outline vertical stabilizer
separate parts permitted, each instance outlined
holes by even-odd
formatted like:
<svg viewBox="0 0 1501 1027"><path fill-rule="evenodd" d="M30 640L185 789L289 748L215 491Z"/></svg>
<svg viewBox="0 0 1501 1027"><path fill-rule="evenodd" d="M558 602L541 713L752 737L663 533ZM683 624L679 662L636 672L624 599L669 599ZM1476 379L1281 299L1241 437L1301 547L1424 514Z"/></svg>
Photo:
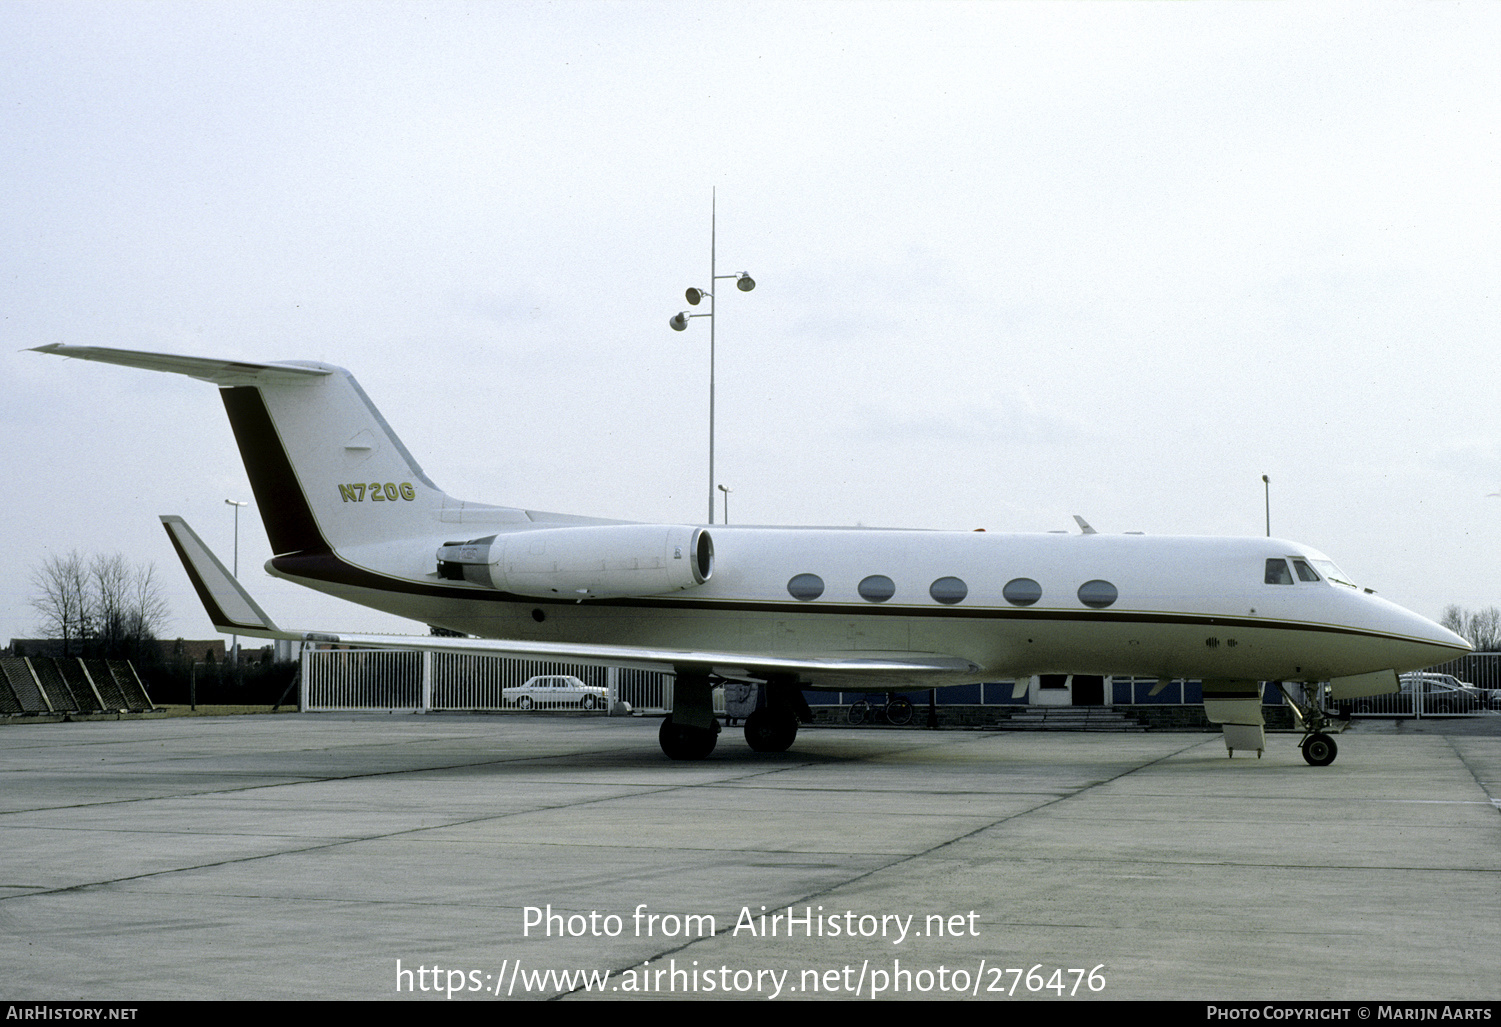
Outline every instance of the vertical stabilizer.
<svg viewBox="0 0 1501 1027"><path fill-rule="evenodd" d="M328 372L310 381L272 381L222 388L221 393L274 552L279 555L363 544L432 533L436 528L448 497L429 479L350 374L341 368L300 364Z"/></svg>
<svg viewBox="0 0 1501 1027"><path fill-rule="evenodd" d="M431 534L437 530L445 506L459 507L431 482L349 372L341 368L311 362L257 363L56 344L37 348L39 352L181 374L218 385L275 555L310 553Z"/></svg>

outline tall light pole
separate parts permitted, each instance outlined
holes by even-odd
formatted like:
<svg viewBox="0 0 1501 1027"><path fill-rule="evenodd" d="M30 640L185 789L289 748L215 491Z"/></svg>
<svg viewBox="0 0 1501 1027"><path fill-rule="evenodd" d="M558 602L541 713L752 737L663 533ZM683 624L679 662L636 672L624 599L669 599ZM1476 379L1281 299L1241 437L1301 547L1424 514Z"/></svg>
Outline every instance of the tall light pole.
<svg viewBox="0 0 1501 1027"><path fill-rule="evenodd" d="M1270 537L1269 493L1269 477L1264 474L1262 480L1264 484L1265 496L1266 518L1266 536Z"/></svg>
<svg viewBox="0 0 1501 1027"><path fill-rule="evenodd" d="M724 495L724 524L728 525L728 496L732 490L724 485L720 483L717 487Z"/></svg>
<svg viewBox="0 0 1501 1027"><path fill-rule="evenodd" d="M683 311L671 318L669 323L674 331L685 331L690 318L705 317L710 318L709 433L708 524L714 524L714 495L716 488L714 471L715 425L715 301L713 292L695 288L688 288L685 295L690 305L697 306L705 297L710 300L709 313L699 314ZM717 190L711 196L711 291L718 280L734 279L738 290L748 292L754 289L755 283L746 271L720 277L716 272Z"/></svg>
<svg viewBox="0 0 1501 1027"><path fill-rule="evenodd" d="M247 506L249 502L226 499L223 501L234 508L234 545L233 570L236 580L238 579L238 533L239 511L241 507ZM238 637L236 633L232 638L231 654L233 663L238 666Z"/></svg>

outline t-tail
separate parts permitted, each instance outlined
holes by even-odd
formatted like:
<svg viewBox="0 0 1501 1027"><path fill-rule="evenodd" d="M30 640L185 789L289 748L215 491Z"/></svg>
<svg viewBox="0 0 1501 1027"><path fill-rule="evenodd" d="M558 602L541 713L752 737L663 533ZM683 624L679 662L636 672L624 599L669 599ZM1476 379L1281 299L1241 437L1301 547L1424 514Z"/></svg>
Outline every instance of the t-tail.
<svg viewBox="0 0 1501 1027"><path fill-rule="evenodd" d="M311 362L254 363L56 344L37 348L39 352L181 374L218 385L270 541L276 569L295 573L298 565L392 541L430 537L443 531L443 521L460 522L466 505L449 497L429 479L350 373L342 368Z"/></svg>

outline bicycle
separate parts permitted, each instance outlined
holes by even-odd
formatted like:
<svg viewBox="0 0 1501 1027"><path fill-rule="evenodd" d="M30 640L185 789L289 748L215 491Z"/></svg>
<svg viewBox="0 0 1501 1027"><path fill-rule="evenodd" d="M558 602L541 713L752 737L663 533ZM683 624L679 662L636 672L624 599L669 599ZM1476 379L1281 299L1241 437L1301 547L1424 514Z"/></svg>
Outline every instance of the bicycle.
<svg viewBox="0 0 1501 1027"><path fill-rule="evenodd" d="M858 700L850 706L847 716L850 724L858 726L867 723L875 723L878 713L884 716L887 723L894 726L904 726L911 722L914 710L913 704L903 696L897 695L878 705L874 705L865 699Z"/></svg>

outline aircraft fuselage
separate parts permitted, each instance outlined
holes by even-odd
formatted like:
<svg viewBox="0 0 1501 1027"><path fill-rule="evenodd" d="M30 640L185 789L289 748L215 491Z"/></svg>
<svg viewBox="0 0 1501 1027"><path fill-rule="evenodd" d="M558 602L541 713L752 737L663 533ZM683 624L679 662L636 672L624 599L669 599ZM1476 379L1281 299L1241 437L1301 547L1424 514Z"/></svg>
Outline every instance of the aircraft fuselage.
<svg viewBox="0 0 1501 1027"><path fill-rule="evenodd" d="M1398 666L1426 666L1455 654L1455 640L1436 625L1365 590L1326 579L1267 584L1267 560L1326 560L1320 552L1280 539L714 526L714 572L703 584L661 595L602 598L520 596L465 581L442 580L433 570L440 539L340 549L340 560L310 569L296 561L273 560L268 569L310 586L379 609L483 637L728 651L771 655L874 652L945 653L971 660L990 680L1042 673L1128 674L1136 676L1318 681ZM911 687L899 678L877 683L866 677L860 683L874 687Z"/></svg>

